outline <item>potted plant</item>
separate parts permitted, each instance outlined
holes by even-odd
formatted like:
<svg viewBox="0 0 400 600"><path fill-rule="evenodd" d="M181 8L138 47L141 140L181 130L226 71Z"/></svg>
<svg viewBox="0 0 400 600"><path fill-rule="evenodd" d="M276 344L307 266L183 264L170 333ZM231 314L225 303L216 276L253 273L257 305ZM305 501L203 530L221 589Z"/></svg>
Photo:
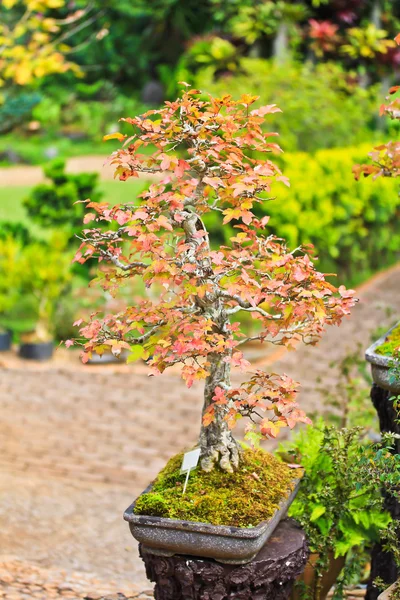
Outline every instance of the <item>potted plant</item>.
<svg viewBox="0 0 400 600"><path fill-rule="evenodd" d="M20 294L20 285L21 269L19 248L19 244L9 233L6 229L1 227L1 231L0 240L0 351L6 351L10 349L12 340L12 332L10 328L8 316L10 311L18 301Z"/></svg>
<svg viewBox="0 0 400 600"><path fill-rule="evenodd" d="M65 238L61 236L53 236L48 244L34 242L21 249L21 287L22 293L33 298L35 309L35 325L33 329L22 334L19 350L19 354L23 359L46 360L52 357L54 346L54 314L57 304L65 291L71 279L70 266L71 260L65 249Z"/></svg>
<svg viewBox="0 0 400 600"><path fill-rule="evenodd" d="M394 437L387 434L379 444L371 444L364 439L362 427L338 429L327 425L320 419L318 423L307 431L301 431L292 442L281 445L279 452L280 456L302 466L306 470L298 494L289 511L289 515L297 520L305 530L311 551L308 564L302 578L303 586L298 585L293 594L293 600L304 598L311 600L324 600L333 585L338 581L335 599L342 598L344 586L349 583L350 576L354 575L356 559L365 547L370 546L380 539L381 531L386 529L391 521L391 516L384 508L381 491L382 485L389 494L396 495L400 479L400 458L392 455ZM349 568L344 567L348 557Z"/></svg>
<svg viewBox="0 0 400 600"><path fill-rule="evenodd" d="M250 338L288 345L300 340L315 344L326 325L339 324L354 304L353 292L332 286L314 267L307 248L288 249L283 241L265 232L269 218L256 218L253 207L269 198L271 181L288 182L268 156L280 149L261 128L266 116L279 110L275 105L252 108L258 97L243 95L238 102L227 95L221 98L202 97L198 91L189 89L176 101L138 117L124 119L134 127L134 135L125 141L124 147L111 156L117 175L122 182L143 172L158 177L136 202L111 206L88 201L85 222L98 222L100 227L85 230L75 260L82 263L93 257L110 265L101 278L102 286L113 294L126 278L142 278L147 288L158 284L163 290L158 299L145 298L119 314L95 315L80 328L83 362L111 347L115 353L129 348L131 360L144 359L154 375L180 364L183 379L189 387L196 381L205 381L203 410L198 443L200 462L183 495L185 475L180 475L179 458L174 457L149 490L124 513L134 536L153 552L194 554L237 563L250 560L260 549L293 499L299 475L263 451L243 448L231 433L239 418L248 417L246 438L256 444L262 439L276 437L281 429L310 421L294 400L298 385L286 375L250 370L250 364L243 356L242 347ZM215 211L222 225L233 221L236 232L227 245L214 248L204 224L202 216ZM255 336L246 336L240 326L240 313L251 314L262 326ZM231 384L231 370L247 372L244 384ZM119 228L107 230L100 225L117 221ZM122 140L124 135L112 134Z"/></svg>

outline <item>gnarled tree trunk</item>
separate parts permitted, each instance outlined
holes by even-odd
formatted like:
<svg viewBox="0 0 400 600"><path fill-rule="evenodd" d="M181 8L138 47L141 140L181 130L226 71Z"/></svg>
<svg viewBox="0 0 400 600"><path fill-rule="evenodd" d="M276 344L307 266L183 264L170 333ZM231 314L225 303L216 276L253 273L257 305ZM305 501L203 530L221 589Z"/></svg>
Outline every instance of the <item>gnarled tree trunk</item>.
<svg viewBox="0 0 400 600"><path fill-rule="evenodd" d="M233 436L224 417L226 411L224 406L215 406L215 420L206 427L202 425L199 439L201 450L201 465L204 471L211 471L215 464L219 464L222 469L230 472L239 465L240 456L241 450L240 446ZM225 356L216 354L209 357L211 365L210 372L205 384L203 414L212 402L215 394L215 389L218 385L225 390L230 384L230 364L224 361Z"/></svg>

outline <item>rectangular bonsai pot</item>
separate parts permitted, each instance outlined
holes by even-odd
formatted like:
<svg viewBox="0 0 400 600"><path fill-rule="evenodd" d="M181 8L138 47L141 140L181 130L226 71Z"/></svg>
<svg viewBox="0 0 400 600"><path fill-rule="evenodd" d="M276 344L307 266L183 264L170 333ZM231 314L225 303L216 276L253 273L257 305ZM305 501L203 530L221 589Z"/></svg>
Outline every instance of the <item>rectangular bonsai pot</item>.
<svg viewBox="0 0 400 600"><path fill-rule="evenodd" d="M232 564L241 564L249 562L253 559L265 544L279 523L285 516L298 491L301 478L293 477L295 486L288 496L282 500L273 516L269 519L252 528L243 528L227 526L221 526L195 522L134 514L135 501L124 513L124 518L129 524L133 537L142 544L142 550L155 554L169 556L180 554L211 558L223 563ZM151 485L143 493L150 491Z"/></svg>
<svg viewBox="0 0 400 600"><path fill-rule="evenodd" d="M376 349L385 342L390 333L400 324L398 322L376 341L366 350L365 357L367 361L371 364L371 370L373 381L380 387L395 393L400 393L400 380L397 381L393 381L389 374L390 369L393 365L394 361L391 357L382 355L376 353Z"/></svg>

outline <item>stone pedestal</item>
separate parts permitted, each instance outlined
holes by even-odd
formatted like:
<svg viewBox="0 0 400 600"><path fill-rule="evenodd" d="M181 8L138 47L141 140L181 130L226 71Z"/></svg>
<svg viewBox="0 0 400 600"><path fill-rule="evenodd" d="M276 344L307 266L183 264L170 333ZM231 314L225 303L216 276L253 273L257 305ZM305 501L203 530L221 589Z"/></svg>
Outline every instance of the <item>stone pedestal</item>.
<svg viewBox="0 0 400 600"><path fill-rule="evenodd" d="M385 552L380 544L376 544L373 549L371 559L371 574L367 589L366 600L377 600L379 596L380 592L373 584L374 578L380 577L388 584L394 583L398 578L400 574L394 559L392 555ZM381 432L389 432L400 433L400 427L397 414L390 399L394 393L383 389L374 383L371 390L371 399L379 418ZM389 511L393 519L400 520L400 505L393 496L386 495L384 499L384 503L385 509ZM400 441L398 440L396 444L395 452L400 454Z"/></svg>
<svg viewBox="0 0 400 600"><path fill-rule="evenodd" d="M295 521L287 519L280 523L271 537L253 561L244 565L226 565L213 560L177 555L169 558L155 555L144 551L139 547L140 554L145 564L148 579L155 583L154 596L155 600L288 600L295 579L304 569L308 556L308 551L305 534Z"/></svg>

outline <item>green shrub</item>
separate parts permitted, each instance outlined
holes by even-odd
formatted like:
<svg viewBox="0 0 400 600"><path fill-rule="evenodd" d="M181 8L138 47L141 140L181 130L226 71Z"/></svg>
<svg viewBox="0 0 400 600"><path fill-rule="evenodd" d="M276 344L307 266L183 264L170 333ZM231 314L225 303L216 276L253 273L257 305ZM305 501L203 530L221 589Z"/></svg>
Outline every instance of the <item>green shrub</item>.
<svg viewBox="0 0 400 600"><path fill-rule="evenodd" d="M17 222L4 221L0 221L0 240L5 241L10 237L19 241L23 245L28 244L31 240L31 235L29 230L23 223Z"/></svg>
<svg viewBox="0 0 400 600"><path fill-rule="evenodd" d="M83 228L84 204L77 202L89 198L93 201L101 200L102 194L97 188L98 184L98 173L66 174L65 169L65 162L61 159L56 159L47 165L44 169L45 176L49 179L50 183L43 183L34 187L30 195L24 200L24 204L30 217L43 227L49 227L62 228L71 236Z"/></svg>
<svg viewBox="0 0 400 600"><path fill-rule="evenodd" d="M367 145L353 148L321 150L312 155L304 153L284 154L282 158L282 169L290 181L290 189L280 183L273 186L272 194L280 199L269 201L260 206L260 213L272 215L268 227L272 233L287 239L289 247L294 248L301 244L312 243L319 258L319 268L323 271L337 273L349 282L358 283L374 272L389 265L400 257L400 232L398 224L400 213L400 201L397 182L392 179L363 179L357 183L352 174L352 165L363 160L368 151ZM207 223L212 231L219 231L219 242L225 242L228 232L222 229L220 222Z"/></svg>
<svg viewBox="0 0 400 600"><path fill-rule="evenodd" d="M278 114L268 116L268 131L278 131L282 138L285 151L304 151L311 152L322 148L341 147L370 141L376 120L376 113L379 102L376 87L365 89L351 83L351 77L334 64L314 65L307 63L300 65L296 63L288 63L283 66L263 59L243 58L239 64L237 73L215 78L213 66L198 72L194 79L195 86L214 95L223 95L229 92L234 98L238 98L244 93L259 95L261 104L276 104L284 113L283 117Z"/></svg>
<svg viewBox="0 0 400 600"><path fill-rule="evenodd" d="M306 154L298 154L283 158L283 170L292 183L290 188L279 185L279 201L270 201L266 207L272 223L278 223L276 229L279 234L287 238L290 245L295 248L300 243L314 243L323 270L327 272L333 271L349 281L357 282L398 259L400 246L400 232L398 226L400 203L397 183L393 180L378 180L364 179L356 183L352 174L352 166L367 154L367 147L321 150L312 157Z"/></svg>
<svg viewBox="0 0 400 600"><path fill-rule="evenodd" d="M3 134L10 131L24 120L27 120L30 116L34 107L41 101L41 94L28 92L28 93L23 92L10 96L6 96L5 102L0 104L0 133Z"/></svg>
<svg viewBox="0 0 400 600"><path fill-rule="evenodd" d="M289 510L289 515L297 520L305 531L311 552L319 554L315 565L316 576L307 598L316 598L320 578L329 567L330 553L336 557L347 556L346 564L336 584L335 598L344 598L343 589L362 568L362 552L378 541L390 525L391 517L385 506L382 491L387 496L398 498L398 488L400 480L400 455L393 453L395 441L393 434L384 434L379 444L368 443L363 437L362 428L341 429L326 427L321 419L315 426L297 434L293 441L281 445L278 453L285 459L302 465L305 470L298 495Z"/></svg>

